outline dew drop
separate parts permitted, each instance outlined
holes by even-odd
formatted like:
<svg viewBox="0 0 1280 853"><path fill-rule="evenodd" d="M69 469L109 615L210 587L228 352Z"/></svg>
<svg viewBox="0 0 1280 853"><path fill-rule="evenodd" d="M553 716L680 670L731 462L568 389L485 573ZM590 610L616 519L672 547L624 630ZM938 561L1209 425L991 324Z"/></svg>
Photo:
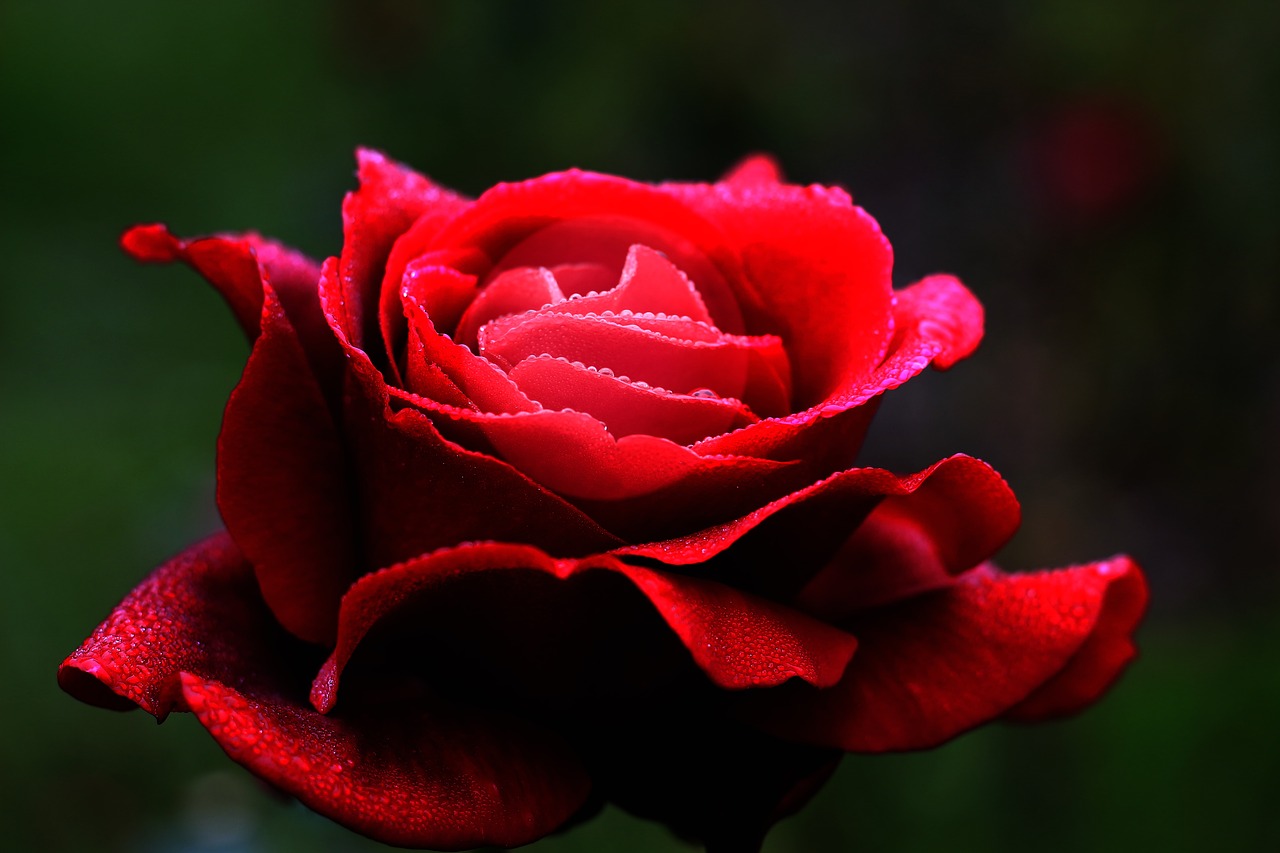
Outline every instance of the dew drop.
<svg viewBox="0 0 1280 853"><path fill-rule="evenodd" d="M699 388L692 391L689 396L700 398L709 399L718 398L718 394L710 388Z"/></svg>

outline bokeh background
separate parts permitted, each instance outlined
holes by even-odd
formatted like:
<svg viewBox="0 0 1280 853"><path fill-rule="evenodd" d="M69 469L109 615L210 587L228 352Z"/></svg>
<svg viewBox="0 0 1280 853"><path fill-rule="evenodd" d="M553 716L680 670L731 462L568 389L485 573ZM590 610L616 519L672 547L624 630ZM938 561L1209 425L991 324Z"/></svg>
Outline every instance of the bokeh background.
<svg viewBox="0 0 1280 853"><path fill-rule="evenodd" d="M850 758L804 814L776 828L766 850L1280 850L1273 806L1280 774L1280 685L1276 535L1280 527L1280 360L1276 359L1280 240L1280 5L1269 0L811 3L750 0L526 3L347 0L199 4L6 1L0 8L0 716L0 845L12 850L178 853L375 850L375 846L267 793L224 756L191 718L178 715L159 730L145 714L115 715L81 706L55 689L54 668L144 572L218 524L211 477L220 412L247 348L217 296L184 268L137 268L115 248L123 226L162 218L182 234L255 228L322 258L340 249L339 199L353 184L353 147L370 144L465 192L574 165L645 179L712 179L748 151L773 151L794 181L842 184L877 217L896 247L898 286L934 270L958 273L987 305L988 338L977 356L947 374L926 374L888 397L863 459L909 471L963 449L1002 470L1024 501L1025 526L1001 559L1011 569L1059 565L1129 550L1145 564L1154 590L1139 661L1102 705L1071 721L1036 728L990 727L926 754ZM610 810L595 822L531 848L541 852L687 850L663 830Z"/></svg>

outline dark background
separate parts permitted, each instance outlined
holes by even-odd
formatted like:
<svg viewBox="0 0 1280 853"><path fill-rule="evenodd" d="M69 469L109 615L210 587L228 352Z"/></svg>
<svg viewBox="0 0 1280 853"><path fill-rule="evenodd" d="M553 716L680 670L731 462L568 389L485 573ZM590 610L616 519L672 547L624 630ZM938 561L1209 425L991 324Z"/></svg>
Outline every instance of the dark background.
<svg viewBox="0 0 1280 853"><path fill-rule="evenodd" d="M712 179L748 151L773 151L794 181L843 184L877 218L895 245L897 286L936 270L958 273L987 305L988 337L976 357L947 374L927 374L887 398L863 460L910 471L961 449L992 462L1021 495L1026 522L1001 562L1019 570L1132 552L1147 567L1154 594L1139 661L1104 703L1073 721L1033 728L990 727L928 754L851 758L803 816L778 826L766 850L1280 850L1274 806L1280 764L1276 530L1280 528L1280 361L1275 357L1280 236L1280 3L1082 0L972 4L648 0L645 4L430 2L9 2L0 7L0 690L0 829L8 849L67 851L364 851L374 846L262 791L186 716L157 729L146 714L114 715L77 704L54 687L54 668L147 570L215 526L213 456L221 409L247 354L243 338L213 292L183 268L136 268L115 247L125 225L162 218L182 234L255 228L322 258L340 249L339 199L353 184L353 147L370 144L465 192L573 165L645 179ZM593 824L535 846L536 851L683 849L663 831L611 810Z"/></svg>

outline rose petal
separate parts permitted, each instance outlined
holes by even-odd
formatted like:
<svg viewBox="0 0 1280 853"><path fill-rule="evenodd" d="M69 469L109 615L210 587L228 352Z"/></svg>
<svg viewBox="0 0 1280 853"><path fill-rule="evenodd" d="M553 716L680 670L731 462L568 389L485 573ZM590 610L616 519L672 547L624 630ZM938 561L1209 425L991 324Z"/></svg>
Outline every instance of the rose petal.
<svg viewBox="0 0 1280 853"><path fill-rule="evenodd" d="M892 346L882 362L869 375L853 381L819 405L786 417L767 419L736 432L699 442L694 448L700 452L783 458L821 459L834 451L855 454L875 409L867 405L887 391L900 386L932 364L943 370L971 352L982 336L982 307L965 287L950 276L932 276L896 293L895 330ZM836 460L827 460L828 467L841 467Z"/></svg>
<svg viewBox="0 0 1280 853"><path fill-rule="evenodd" d="M467 202L410 169L372 150L357 150L359 188L346 196L342 206L344 240L340 263L341 298L331 309L348 339L359 348L378 338L379 290L393 245L423 214L430 214L429 229L434 235L443 222L465 207Z"/></svg>
<svg viewBox="0 0 1280 853"><path fill-rule="evenodd" d="M731 184L744 187L759 186L767 187L781 183L783 179L781 168L774 158L768 155L758 153L750 155L737 164L721 179L721 183Z"/></svg>
<svg viewBox="0 0 1280 853"><path fill-rule="evenodd" d="M464 395L468 402L481 411L496 414L535 411L539 408L502 370L488 360L475 355L466 347L452 342L437 332L427 312L407 292L404 297L406 311L417 340L420 344L423 363L439 371Z"/></svg>
<svg viewBox="0 0 1280 853"><path fill-rule="evenodd" d="M184 262L208 280L221 294L251 341L259 335L264 284L270 284L275 291L290 321L306 345L309 356L318 367L335 368L336 350L319 307L317 288L320 270L317 264L299 253L253 234L206 237L184 240L173 235L162 224L135 226L121 237L121 247L138 261L154 263Z"/></svg>
<svg viewBox="0 0 1280 853"><path fill-rule="evenodd" d="M259 335L240 381L228 401L218 442L218 505L230 533L254 567L264 597L284 627L305 640L322 643L332 640L339 597L360 568L356 555L351 486L347 479L346 455L327 403L295 334L268 285L263 304Z"/></svg>
<svg viewBox="0 0 1280 853"><path fill-rule="evenodd" d="M553 303L563 301L565 297L551 271L545 268L518 267L500 274L486 285L466 310L458 324L454 339L459 343L474 347L479 329L488 322L503 316L540 308Z"/></svg>
<svg viewBox="0 0 1280 853"><path fill-rule="evenodd" d="M986 565L961 576L952 587L867 613L843 623L860 640L859 652L837 686L820 692L793 690L768 696L747 711L750 718L771 732L800 741L864 753L933 747L971 728L1009 712L1061 672L1098 631L1099 644L1128 646L1129 639L1102 617L1109 588L1138 568L1121 559L1060 570L1007 576ZM1125 655L1100 654L1088 653L1091 660L1122 661Z"/></svg>
<svg viewBox="0 0 1280 853"><path fill-rule="evenodd" d="M789 463L740 457L703 457L672 441L657 436L638 434L615 438L597 418L584 412L544 410L494 418L479 418L475 420L501 456L520 471L550 489L578 500L614 502L674 490L702 493L701 501L707 499L703 489L730 488L730 482L764 486L791 467ZM673 520L693 524L697 516L676 516ZM468 418L467 413L445 413L450 417ZM649 514L645 520L661 520Z"/></svg>
<svg viewBox="0 0 1280 853"><path fill-rule="evenodd" d="M163 719L170 710L191 710L232 758L311 807L366 835L394 844L460 849L483 844L520 845L542 836L564 822L585 799L589 783L579 764L556 739L498 715L442 707L417 696L409 703L355 703L351 712L325 719L305 703L307 650L278 629L257 593L252 572L228 536L220 534L194 546L159 569L138 586L59 671L59 683L67 692L88 703L116 708L138 706Z"/></svg>
<svg viewBox="0 0 1280 853"><path fill-rule="evenodd" d="M139 707L163 721L172 709L186 710L178 677L182 671L233 680L240 664L254 671L257 662L243 661L238 654L239 643L266 635L286 649L291 640L278 629L258 593L252 570L228 535L220 533L194 545L158 568L131 592L83 645L60 665L57 681L66 692L86 703L116 709Z"/></svg>
<svg viewBox="0 0 1280 853"><path fill-rule="evenodd" d="M1117 579L1108 586L1097 623L1093 631L1063 670L1005 715L1005 719L1029 722L1074 713L1096 701L1137 654L1132 638L1146 608L1148 593L1146 582L1140 570L1126 556L1102 565Z"/></svg>
<svg viewBox="0 0 1280 853"><path fill-rule="evenodd" d="M707 387L723 397L740 398L755 410L751 397L755 388L769 378L776 382L779 371L774 365L785 363L786 355L780 340L771 336L756 337L724 336L714 342L689 342L630 325L622 325L599 318L539 312L500 319L481 329L480 353L502 365L513 365L531 356L551 355L603 368L683 394Z"/></svg>
<svg viewBox="0 0 1280 853"><path fill-rule="evenodd" d="M671 565L693 566L700 573L773 598L789 598L809 582L797 605L824 618L845 614L941 577L943 581L989 557L1011 536L1019 521L1018 504L1000 475L980 460L958 454L914 475L900 477L882 469L860 468L843 471L759 508L731 522L675 539L624 548L614 553L655 559ZM883 548L887 524L896 519L911 519L915 535L929 539L904 552Z"/></svg>
<svg viewBox="0 0 1280 853"><path fill-rule="evenodd" d="M334 717L322 716L302 702L269 687L234 688L224 683L183 674L183 693L193 712L230 757L270 783L297 797L305 805L364 835L394 846L454 850L491 845L513 848L536 840L560 826L581 806L591 783L577 761L560 740L502 715L434 705L423 700L361 707Z"/></svg>
<svg viewBox="0 0 1280 853"><path fill-rule="evenodd" d="M615 438L636 434L652 435L686 445L704 437L734 429L757 420L740 401L716 397L674 394L663 389L644 386L558 358L543 356L524 360L516 365L509 375L523 393L549 409L571 409L589 414L601 421Z"/></svg>
<svg viewBox="0 0 1280 853"><path fill-rule="evenodd" d="M556 560L530 546L483 543L446 549L360 578L344 598L337 644L312 687L312 702L319 710L330 711L337 700L340 675L357 647L376 625L444 596L449 586L474 573L524 571L536 572L566 581L593 571L613 572L628 579L651 604L715 685L730 689L776 685L795 677L823 687L837 681L857 645L849 635L788 608L713 582L634 566L606 556L577 560ZM523 602L504 598L503 589L519 592L518 585L496 582L482 587L484 598L471 601L465 612L505 612ZM458 643L479 642L460 635ZM563 617L573 624L572 612Z"/></svg>
<svg viewBox="0 0 1280 853"><path fill-rule="evenodd" d="M695 285L663 254L644 245L630 245L617 286L595 295L589 294L551 306L548 310L553 312L578 314L629 311L635 313L658 313L687 318L695 322L714 328L710 315Z"/></svg>
<svg viewBox="0 0 1280 853"><path fill-rule="evenodd" d="M668 184L660 187L721 228L727 244L737 249L745 275L731 281L748 329L758 334L767 330L785 339L795 376L795 401L801 410L817 405L868 374L879 364L889 347L892 330L891 248L874 220L839 190L754 182L735 182L712 185Z"/></svg>
<svg viewBox="0 0 1280 853"><path fill-rule="evenodd" d="M695 284L717 328L737 335L745 331L737 300L729 282L736 274L737 256L723 232L664 189L607 175L571 170L517 183L500 184L489 190L438 234L432 246L474 246L499 261L493 273L518 266L549 267L571 263L596 263L614 270L616 281L631 245L640 244L662 252Z"/></svg>
<svg viewBox="0 0 1280 853"><path fill-rule="evenodd" d="M796 599L797 607L835 623L860 611L950 585L952 577L970 569L992 556L1013 536L1020 522L1020 507L1011 489L999 475L983 462L959 455L931 467L913 491L888 495L857 528L827 565L803 587Z"/></svg>

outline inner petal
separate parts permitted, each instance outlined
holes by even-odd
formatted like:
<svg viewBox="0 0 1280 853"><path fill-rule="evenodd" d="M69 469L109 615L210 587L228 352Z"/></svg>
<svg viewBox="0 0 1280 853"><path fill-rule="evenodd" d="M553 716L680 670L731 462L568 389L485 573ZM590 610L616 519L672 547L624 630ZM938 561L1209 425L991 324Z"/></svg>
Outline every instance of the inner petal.
<svg viewBox="0 0 1280 853"><path fill-rule="evenodd" d="M616 438L634 434L654 435L687 445L706 437L731 431L758 420L741 401L719 397L709 393L678 394L640 382L635 382L561 358L544 355L526 359L515 366L509 376L525 394L550 409L572 409L590 414L600 420Z"/></svg>
<svg viewBox="0 0 1280 853"><path fill-rule="evenodd" d="M638 313L659 313L687 317L695 321L714 327L711 317L702 298L693 282L662 253L640 244L630 246L617 287L604 292L576 297L550 309L557 312L579 313L629 310ZM576 292L565 285L565 293Z"/></svg>
<svg viewBox="0 0 1280 853"><path fill-rule="evenodd" d="M518 267L504 272L494 278L482 289L463 314L458 324L454 338L459 343L470 346L475 344L478 331L485 323L502 316L537 309L554 303L563 302L565 297L551 271L540 267Z"/></svg>
<svg viewBox="0 0 1280 853"><path fill-rule="evenodd" d="M515 318L505 318L483 327L478 338L483 355L508 368L530 357L544 354L612 369L616 373L685 394L701 388L709 388L722 397L740 398L747 385L749 352L781 345L777 338L725 336L714 342L693 342L670 337L632 325L617 324L604 318L540 312Z"/></svg>

